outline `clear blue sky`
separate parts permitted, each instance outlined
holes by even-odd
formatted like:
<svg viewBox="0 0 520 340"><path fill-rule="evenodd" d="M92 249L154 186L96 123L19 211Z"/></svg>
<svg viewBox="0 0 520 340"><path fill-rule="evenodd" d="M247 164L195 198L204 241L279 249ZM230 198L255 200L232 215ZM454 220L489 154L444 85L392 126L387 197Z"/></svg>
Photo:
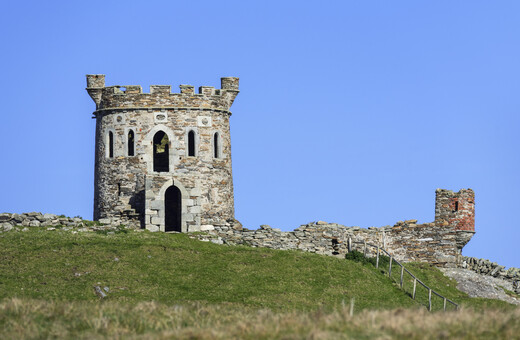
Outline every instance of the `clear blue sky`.
<svg viewBox="0 0 520 340"><path fill-rule="evenodd" d="M476 193L476 235L463 251L465 255L488 258L507 266L520 266L519 238L520 174L519 148L520 34L520 2L514 1L149 1L4 1L0 12L2 80L0 86L2 118L1 122L0 211L13 212L40 211L92 218L95 121L90 118L95 106L85 91L85 73L106 73L108 85L141 85L148 91L149 84L171 84L175 90L179 84L220 86L220 76L239 76L241 92L231 110L236 216L246 227L256 228L263 223L289 231L304 223L320 220L364 227L390 225L400 220L417 218L421 222L433 222L435 189L473 188Z"/></svg>

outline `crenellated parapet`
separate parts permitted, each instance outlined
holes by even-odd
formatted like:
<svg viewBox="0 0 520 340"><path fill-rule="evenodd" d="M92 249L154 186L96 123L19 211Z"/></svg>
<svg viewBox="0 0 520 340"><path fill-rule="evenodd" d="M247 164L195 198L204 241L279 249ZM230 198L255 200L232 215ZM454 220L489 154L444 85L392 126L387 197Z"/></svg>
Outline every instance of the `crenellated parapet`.
<svg viewBox="0 0 520 340"><path fill-rule="evenodd" d="M87 75L87 91L96 104L94 115L96 122L96 155L94 185L94 220L126 221L131 220L152 231L168 231L185 232L198 231L202 224L223 223L234 218L234 204L231 157L230 118L230 108L238 93L239 79L234 77L221 77L221 89L208 86L200 86L197 94L193 85L180 85L179 93L172 93L171 85L151 85L149 92L145 93L140 85L105 86L105 74Z"/></svg>
<svg viewBox="0 0 520 340"><path fill-rule="evenodd" d="M229 112L229 110L239 92L239 78L233 77L222 77L220 90L210 86L200 86L197 94L193 85L179 85L180 91L177 93L172 93L171 85L151 85L149 93L143 92L142 87L138 85L123 85L105 86L105 75L87 75L87 91L96 104L96 111L103 111L129 108L130 109L162 109L179 108L202 109L211 109Z"/></svg>

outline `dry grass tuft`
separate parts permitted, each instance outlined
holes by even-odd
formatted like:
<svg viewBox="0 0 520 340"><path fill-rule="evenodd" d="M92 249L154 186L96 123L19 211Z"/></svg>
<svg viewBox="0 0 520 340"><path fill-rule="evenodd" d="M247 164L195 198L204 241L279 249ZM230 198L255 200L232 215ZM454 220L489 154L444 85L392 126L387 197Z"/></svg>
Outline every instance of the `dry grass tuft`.
<svg viewBox="0 0 520 340"><path fill-rule="evenodd" d="M0 339L64 338L91 339L118 338L133 339L316 339L504 339L514 339L520 336L520 309L510 310L478 310L465 309L458 311L429 313L423 309L400 309L377 311L367 310L351 316L348 306L332 311L319 310L311 312L276 312L266 309L258 310L234 306L217 305L213 306L199 305L169 305L152 302L143 302L132 305L114 302L51 302L39 300L26 300L13 298L0 301Z"/></svg>

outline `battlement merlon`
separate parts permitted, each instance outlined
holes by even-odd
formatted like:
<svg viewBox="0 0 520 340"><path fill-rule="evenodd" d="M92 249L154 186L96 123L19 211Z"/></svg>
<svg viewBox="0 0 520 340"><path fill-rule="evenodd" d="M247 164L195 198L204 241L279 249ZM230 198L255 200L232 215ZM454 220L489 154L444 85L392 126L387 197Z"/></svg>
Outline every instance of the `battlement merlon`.
<svg viewBox="0 0 520 340"><path fill-rule="evenodd" d="M96 109L98 109L101 101L102 94L102 90L105 86L105 75L103 74L88 74L90 75L86 75L87 81L87 89L86 89L90 96L96 104Z"/></svg>
<svg viewBox="0 0 520 340"><path fill-rule="evenodd" d="M141 86L137 85L118 85L105 87L105 75L87 75L87 91L96 104L96 110L105 110L125 108L139 108L160 107L164 108L173 107L212 108L228 111L239 92L239 78L235 77L225 77L221 78L221 89L215 89L214 87L204 86L199 87L198 95L195 93L194 86L190 85L180 85L180 93L171 93L171 85L150 85L150 93L143 93Z"/></svg>

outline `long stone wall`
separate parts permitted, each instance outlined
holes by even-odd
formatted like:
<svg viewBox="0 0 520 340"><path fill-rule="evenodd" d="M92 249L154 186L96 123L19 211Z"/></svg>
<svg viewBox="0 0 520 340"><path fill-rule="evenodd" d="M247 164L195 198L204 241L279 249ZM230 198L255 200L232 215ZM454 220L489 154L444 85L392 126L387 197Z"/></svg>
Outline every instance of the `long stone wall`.
<svg viewBox="0 0 520 340"><path fill-rule="evenodd" d="M39 212L31 212L22 214L12 213L0 213L0 232L5 232L13 230L16 226L29 227L37 227L46 228L52 230L56 227L75 228L85 228L85 230L110 230L120 227L120 220L112 222L109 220L105 220L105 224L98 222L88 221L78 217L68 217L61 215L51 214L47 213L43 214ZM140 228L139 224L130 219L126 225L127 228Z"/></svg>
<svg viewBox="0 0 520 340"><path fill-rule="evenodd" d="M361 250L363 242L379 245L387 250L399 261L409 261L426 262L443 267L455 267L462 262L461 250L475 232L456 230L447 226L441 226L435 223L417 224L417 220L400 221L393 226L363 228L357 227L349 227L338 224L320 221L302 225L293 231L286 232L264 225L256 230L243 229L236 225L203 225L200 229L208 233L194 236L202 240L234 245L240 244L256 247L263 247L286 250L290 249L311 252L326 255L344 257L348 252L348 239L351 238L355 249Z"/></svg>

